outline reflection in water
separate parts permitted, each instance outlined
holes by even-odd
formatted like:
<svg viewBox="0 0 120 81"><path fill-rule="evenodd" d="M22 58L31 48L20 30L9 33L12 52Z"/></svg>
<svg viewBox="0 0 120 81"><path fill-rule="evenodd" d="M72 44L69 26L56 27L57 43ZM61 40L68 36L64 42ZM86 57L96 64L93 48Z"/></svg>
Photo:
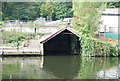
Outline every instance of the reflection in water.
<svg viewBox="0 0 120 81"><path fill-rule="evenodd" d="M60 78L71 79L75 77L75 75L76 77L80 68L80 57L78 56L57 56L59 57L53 56L46 56L44 59L44 67L43 68L51 72L52 72L53 75L55 75Z"/></svg>
<svg viewBox="0 0 120 81"><path fill-rule="evenodd" d="M2 80L2 57L0 57L0 81Z"/></svg>
<svg viewBox="0 0 120 81"><path fill-rule="evenodd" d="M105 79L116 79L117 76L118 78L118 68L116 67L111 68L113 67L109 68L108 70L104 70L97 73L98 78Z"/></svg>
<svg viewBox="0 0 120 81"><path fill-rule="evenodd" d="M28 57L24 57L18 58L20 57L14 58L16 57L12 58L10 57L8 58L3 58L3 67L2 78L5 79L12 79L10 78L15 79L22 79L20 78L25 79L37 79L42 78L40 79L47 77L45 76L49 76L46 78L48 78L53 75L49 75L49 73L45 72L47 71L42 70L43 64L43 57L32 57L26 58Z"/></svg>
<svg viewBox="0 0 120 81"><path fill-rule="evenodd" d="M91 58L87 57L83 57L85 58L82 58L82 62L80 63L81 65L78 76L75 78L80 79L103 79L101 78L106 77L108 76L99 77L97 74L99 71L104 70L106 71L107 70L110 68L113 68L117 66L118 64L118 58L113 58L107 57L109 58L99 57L94 58L96 57ZM119 77L117 76L111 76L117 79ZM115 72L113 73L117 73L119 72ZM111 78L110 75L109 78Z"/></svg>
<svg viewBox="0 0 120 81"><path fill-rule="evenodd" d="M84 57L76 56L44 56L39 57L8 57L0 58L0 71L3 71L1 72L0 73L0 80L1 78L4 79L54 79L58 78L67 79L96 79L103 78L101 79L108 78L118 78L117 71L118 67L118 58L105 58L101 57L93 58ZM107 76L104 75L103 71L106 71L109 75ZM113 71L111 72L107 72L108 71Z"/></svg>

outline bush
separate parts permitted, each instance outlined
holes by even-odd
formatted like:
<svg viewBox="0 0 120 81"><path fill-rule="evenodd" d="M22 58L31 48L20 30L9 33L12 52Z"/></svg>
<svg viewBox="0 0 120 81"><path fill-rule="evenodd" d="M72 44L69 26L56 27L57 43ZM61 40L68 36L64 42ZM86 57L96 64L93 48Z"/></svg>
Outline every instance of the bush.
<svg viewBox="0 0 120 81"><path fill-rule="evenodd" d="M80 43L81 47L81 55L84 56L118 56L118 50L117 45L110 44L106 42L102 42L97 40L97 39L91 37L87 37L82 35L79 36L81 36L80 41L81 39L81 45Z"/></svg>
<svg viewBox="0 0 120 81"><path fill-rule="evenodd" d="M0 32L0 39L2 39L6 41L6 43L5 44L1 44L0 46L5 46L3 45L8 46L17 46L21 45L22 42L26 40L34 39L38 39L36 38L36 34L29 34L21 32L18 32L14 30L12 31L8 31ZM25 44L25 47L29 46L27 45L29 44ZM44 34L37 34L41 36L42 35Z"/></svg>
<svg viewBox="0 0 120 81"><path fill-rule="evenodd" d="M6 31L2 33L2 37L5 41L6 40L7 43L10 43L19 41L26 38L26 34L21 32L11 31Z"/></svg>
<svg viewBox="0 0 120 81"><path fill-rule="evenodd" d="M0 28L3 27L4 22L0 21Z"/></svg>

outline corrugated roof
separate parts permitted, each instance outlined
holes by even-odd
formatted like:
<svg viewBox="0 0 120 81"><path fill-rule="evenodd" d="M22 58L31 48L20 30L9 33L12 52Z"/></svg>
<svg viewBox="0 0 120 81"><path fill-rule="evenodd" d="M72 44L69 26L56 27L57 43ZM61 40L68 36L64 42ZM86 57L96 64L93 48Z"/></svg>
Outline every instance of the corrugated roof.
<svg viewBox="0 0 120 81"><path fill-rule="evenodd" d="M118 8L106 8L108 9L104 9L106 10L101 13L105 14L120 14L120 9Z"/></svg>
<svg viewBox="0 0 120 81"><path fill-rule="evenodd" d="M75 35L80 38L80 36L75 32L76 31L68 27L64 27L66 28L61 29L54 33L46 36L44 36L40 39L40 43L44 43L48 41L56 36L65 30L67 30L74 34Z"/></svg>

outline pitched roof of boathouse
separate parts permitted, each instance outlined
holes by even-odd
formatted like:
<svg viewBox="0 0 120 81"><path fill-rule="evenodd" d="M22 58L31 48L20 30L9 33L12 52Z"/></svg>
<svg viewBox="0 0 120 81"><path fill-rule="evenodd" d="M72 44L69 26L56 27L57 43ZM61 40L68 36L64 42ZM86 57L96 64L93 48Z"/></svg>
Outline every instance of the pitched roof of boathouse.
<svg viewBox="0 0 120 81"><path fill-rule="evenodd" d="M45 43L55 37L59 34L66 30L70 32L80 38L80 37L76 32L76 31L71 28L68 27L64 27L66 28L63 28L53 33L46 36L44 36L40 39L40 43Z"/></svg>

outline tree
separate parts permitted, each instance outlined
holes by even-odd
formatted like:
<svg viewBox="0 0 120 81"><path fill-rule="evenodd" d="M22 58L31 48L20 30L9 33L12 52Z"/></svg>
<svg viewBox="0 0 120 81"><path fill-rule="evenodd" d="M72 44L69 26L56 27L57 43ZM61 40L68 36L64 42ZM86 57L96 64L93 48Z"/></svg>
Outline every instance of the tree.
<svg viewBox="0 0 120 81"><path fill-rule="evenodd" d="M53 20L54 18L54 20L67 18L69 17L72 17L73 16L72 7L72 2L54 2L53 5L54 3L54 8L55 12Z"/></svg>
<svg viewBox="0 0 120 81"><path fill-rule="evenodd" d="M52 20L52 17L54 13L53 5L52 2L46 2L44 3L43 3L40 9L40 14L42 17L46 17L48 21L49 20Z"/></svg>
<svg viewBox="0 0 120 81"><path fill-rule="evenodd" d="M72 2L49 2L48 0L45 2L2 2L2 12L3 20L34 20L39 17L44 17L48 19L49 20L54 20L66 18L71 17L73 16L72 7Z"/></svg>
<svg viewBox="0 0 120 81"><path fill-rule="evenodd" d="M48 20L52 19L50 20L56 20L65 18L72 17L73 16L72 7L72 2L46 2L44 3L43 3L40 9L40 15L43 17L47 18Z"/></svg>
<svg viewBox="0 0 120 81"><path fill-rule="evenodd" d="M39 17L38 12L36 12L37 7L36 9L37 6L38 8L38 3L34 2L3 2L2 5L3 3L2 8L3 16L3 20L33 20L37 17Z"/></svg>
<svg viewBox="0 0 120 81"><path fill-rule="evenodd" d="M98 27L99 28L100 21L100 17L102 13L102 12L106 6L106 3L102 2L73 2L73 9L74 13L72 14L74 14L73 23L73 27L83 34L86 34L88 36L94 36L95 35L94 32L97 31Z"/></svg>
<svg viewBox="0 0 120 81"><path fill-rule="evenodd" d="M108 2L107 4L107 8L120 8L120 1L118 2Z"/></svg>

